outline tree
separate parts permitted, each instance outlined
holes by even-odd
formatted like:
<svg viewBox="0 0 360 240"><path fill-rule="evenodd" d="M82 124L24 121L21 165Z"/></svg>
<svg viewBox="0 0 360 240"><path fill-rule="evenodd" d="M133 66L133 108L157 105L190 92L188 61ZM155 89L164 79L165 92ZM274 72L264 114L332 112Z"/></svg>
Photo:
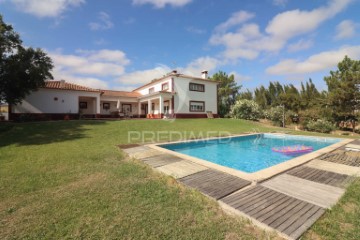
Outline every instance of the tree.
<svg viewBox="0 0 360 240"><path fill-rule="evenodd" d="M214 74L211 78L211 80L219 82L218 89L218 107L219 111L218 114L222 117L226 116L229 112L230 111L230 107L234 104L239 93L241 86L237 85L233 75L228 76L225 72L219 71L219 72Z"/></svg>
<svg viewBox="0 0 360 240"><path fill-rule="evenodd" d="M360 103L360 60L353 60L346 56L342 61L338 63L338 70L334 71L330 71L330 76L325 77L324 79L328 87L328 102L330 106L332 106L334 115L337 120L342 120L353 119L356 117L356 113L359 109Z"/></svg>
<svg viewBox="0 0 360 240"><path fill-rule="evenodd" d="M46 79L51 79L53 78L50 72L53 67L52 60L40 49L26 48L22 46L22 42L19 35L14 31L12 26L5 24L1 15L0 16L0 102L6 102L10 104L16 104L21 102L31 91L35 91L40 87L44 86Z"/></svg>
<svg viewBox="0 0 360 240"><path fill-rule="evenodd" d="M240 92L237 98L239 100L244 99L249 100L253 100L253 94L248 88L246 91L242 92Z"/></svg>

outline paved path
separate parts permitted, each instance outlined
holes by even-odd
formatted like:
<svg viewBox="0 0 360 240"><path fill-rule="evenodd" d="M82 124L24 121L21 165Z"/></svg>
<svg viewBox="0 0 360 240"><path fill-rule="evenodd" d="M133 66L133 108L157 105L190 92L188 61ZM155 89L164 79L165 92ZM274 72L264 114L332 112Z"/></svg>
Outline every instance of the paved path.
<svg viewBox="0 0 360 240"><path fill-rule="evenodd" d="M360 176L360 152L347 152L342 148L314 159L306 164L287 171L260 183L252 183L244 179L203 166L170 154L165 154L144 145L131 148L123 149L129 155L142 161L156 170L173 177L186 186L197 189L204 194L218 201L225 210L248 218L261 227L277 231L282 236L289 239L297 239L329 208L335 204L344 193L346 187L356 176ZM360 145L360 141L355 141L351 143Z"/></svg>

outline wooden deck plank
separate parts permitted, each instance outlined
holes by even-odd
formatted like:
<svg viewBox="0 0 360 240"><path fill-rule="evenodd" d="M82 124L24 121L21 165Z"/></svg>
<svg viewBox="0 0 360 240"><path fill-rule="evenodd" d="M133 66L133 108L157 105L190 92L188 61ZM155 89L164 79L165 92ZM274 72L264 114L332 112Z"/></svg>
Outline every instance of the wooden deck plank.
<svg viewBox="0 0 360 240"><path fill-rule="evenodd" d="M273 224L274 227L275 225L275 228L282 232L288 227L292 224L295 219L299 218L305 213L311 209L314 205L304 202L301 203L294 208L282 216L276 222L275 220L270 226Z"/></svg>
<svg viewBox="0 0 360 240"><path fill-rule="evenodd" d="M268 190L267 188L260 186L253 186L255 187L251 187L243 192L240 192L230 196L226 197L220 200L227 204L233 206L239 202L239 201L243 201L248 199L256 195Z"/></svg>
<svg viewBox="0 0 360 240"><path fill-rule="evenodd" d="M346 152L342 152L340 153L336 153L326 154L318 158L320 159L320 160L332 162L346 165L356 167L360 167L359 153L355 153L355 155L354 156L350 156L345 153Z"/></svg>
<svg viewBox="0 0 360 240"><path fill-rule="evenodd" d="M243 211L251 216L253 212L254 213L257 212L267 207L273 203L276 200L280 199L282 197L277 192L273 191L274 192L270 192L267 196L263 196L263 199L258 200L260 201L255 201L251 204L248 206L242 206Z"/></svg>
<svg viewBox="0 0 360 240"><path fill-rule="evenodd" d="M209 169L185 177L178 180L186 185L197 189L207 195L216 199L222 198L246 186L251 184L251 182L245 180L216 170Z"/></svg>
<svg viewBox="0 0 360 240"><path fill-rule="evenodd" d="M260 185L257 185L245 190L219 200L248 216L280 232L282 232L290 237L290 234L296 235L301 234L308 229L308 228L320 215L316 215L322 208L313 204L303 201Z"/></svg>
<svg viewBox="0 0 360 240"><path fill-rule="evenodd" d="M348 177L350 176L342 174L327 171L315 168L313 168L306 166L302 166L295 169L298 171L288 171L287 174L300 178L308 180L319 183L330 185L336 187L344 187ZM301 174L305 172L311 172L311 174Z"/></svg>
<svg viewBox="0 0 360 240"><path fill-rule="evenodd" d="M308 221L308 219L312 217L315 213L321 209L320 207L313 205L307 212L303 212L302 216L298 217L293 217L288 221L291 221L291 225L290 223L287 227L283 227L281 225L278 229L290 236L293 232L297 230L297 229Z"/></svg>
<svg viewBox="0 0 360 240"><path fill-rule="evenodd" d="M325 210L321 208L313 215L302 225L298 227L295 231L290 234L290 236L292 239L296 239L300 238L301 235L309 228L310 228L313 223L324 214Z"/></svg>
<svg viewBox="0 0 360 240"><path fill-rule="evenodd" d="M281 208L277 208L273 215L270 216L267 214L268 217L266 219L260 218L258 219L263 219L262 222L270 226L270 224L277 220L277 219L285 214L289 211L290 211L297 206L302 203L304 203L304 202L297 199L289 199L289 201L285 203L288 203L283 205L282 204Z"/></svg>
<svg viewBox="0 0 360 240"><path fill-rule="evenodd" d="M327 171L334 172L339 174L360 176L360 167L356 167L342 164L326 161L315 159L307 164L306 166L313 168L315 168Z"/></svg>
<svg viewBox="0 0 360 240"><path fill-rule="evenodd" d="M273 195L271 199L269 199L260 206L249 211L246 213L253 217L260 216L263 214L265 214L272 209L270 209L272 206L277 206L278 201L279 202L281 203L285 201L284 196L281 194L275 194L277 195Z"/></svg>
<svg viewBox="0 0 360 240"><path fill-rule="evenodd" d="M314 182L296 177L286 174L282 174L261 184L262 185L269 188L310 203L326 208L328 208L335 204L342 195L344 193L344 189L339 188L319 183Z"/></svg>
<svg viewBox="0 0 360 240"><path fill-rule="evenodd" d="M232 206L237 209L238 209L242 208L240 207L250 202L251 203L254 199L259 198L260 198L270 192L271 192L271 189L266 188L266 189L261 192L259 192L259 193L255 195L251 195L250 197L246 198L246 197L238 201L234 202Z"/></svg>

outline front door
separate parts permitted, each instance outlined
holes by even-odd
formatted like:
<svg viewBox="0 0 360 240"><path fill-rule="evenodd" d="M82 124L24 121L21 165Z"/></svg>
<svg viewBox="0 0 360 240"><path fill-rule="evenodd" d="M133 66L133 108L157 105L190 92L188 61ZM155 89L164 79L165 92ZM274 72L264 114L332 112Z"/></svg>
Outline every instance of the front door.
<svg viewBox="0 0 360 240"><path fill-rule="evenodd" d="M131 104L122 104L122 110L125 115L126 115L131 113Z"/></svg>
<svg viewBox="0 0 360 240"><path fill-rule="evenodd" d="M148 113L148 104L143 104L144 112L146 116Z"/></svg>

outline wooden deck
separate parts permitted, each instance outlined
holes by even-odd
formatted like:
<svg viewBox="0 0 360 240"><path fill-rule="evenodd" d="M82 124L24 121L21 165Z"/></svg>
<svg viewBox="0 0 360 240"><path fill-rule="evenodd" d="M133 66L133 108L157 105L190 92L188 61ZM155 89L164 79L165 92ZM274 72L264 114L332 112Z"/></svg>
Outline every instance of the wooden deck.
<svg viewBox="0 0 360 240"><path fill-rule="evenodd" d="M341 174L333 172L318 169L305 166L301 166L291 170L287 172L287 174L304 179L319 183L321 183L329 185L336 187L345 188L353 178L352 177L345 174Z"/></svg>
<svg viewBox="0 0 360 240"><path fill-rule="evenodd" d="M315 159L304 165L290 170L260 183L250 186L251 182L229 174L218 171L173 155L164 153L145 146L135 146L137 147L122 149L130 155L142 161L157 170L173 177L186 186L197 189L202 193L219 201L225 210L229 208L239 214L246 217L263 226L273 229L290 239L297 239L329 208L336 203L345 191L347 184L353 179L353 175L360 175L360 153L346 152L340 149Z"/></svg>
<svg viewBox="0 0 360 240"><path fill-rule="evenodd" d="M319 183L296 177L286 174L281 174L261 184L261 185L283 193L301 200L320 206L325 208L329 208L336 203L345 191L344 189L339 188Z"/></svg>
<svg viewBox="0 0 360 240"><path fill-rule="evenodd" d="M180 182L190 187L195 188L207 195L216 199L216 200L228 195L242 188L251 184L251 182L233 176L225 173L210 169L208 169L179 179Z"/></svg>
<svg viewBox="0 0 360 240"><path fill-rule="evenodd" d="M347 165L356 167L360 167L360 156L350 156L344 152L342 153L332 153L326 154L318 158L321 160L337 163Z"/></svg>
<svg viewBox="0 0 360 240"><path fill-rule="evenodd" d="M305 202L262 186L258 185L248 189L226 197L220 200L226 204L268 226L280 232L285 234L291 238L296 239L314 223L325 211L323 208L310 203Z"/></svg>

